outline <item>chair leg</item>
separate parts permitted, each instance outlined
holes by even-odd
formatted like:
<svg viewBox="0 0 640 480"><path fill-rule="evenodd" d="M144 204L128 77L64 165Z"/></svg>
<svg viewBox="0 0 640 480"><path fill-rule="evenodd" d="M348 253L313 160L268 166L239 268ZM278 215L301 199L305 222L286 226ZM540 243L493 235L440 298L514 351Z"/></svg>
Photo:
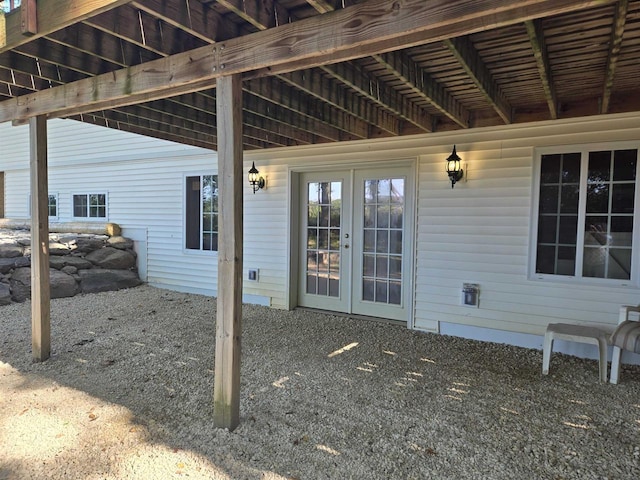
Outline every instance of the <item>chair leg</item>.
<svg viewBox="0 0 640 480"><path fill-rule="evenodd" d="M551 353L553 346L553 333L548 330L545 334L543 346L543 359L542 374L546 375L549 373L550 359Z"/></svg>
<svg viewBox="0 0 640 480"><path fill-rule="evenodd" d="M607 383L607 369L608 365L607 360L607 355L608 351L606 339L599 339L598 343L599 353L599 359L600 381Z"/></svg>
<svg viewBox="0 0 640 480"><path fill-rule="evenodd" d="M621 356L622 351L620 347L614 346L613 349L611 367L610 379L610 383L617 384L619 379L619 375Z"/></svg>

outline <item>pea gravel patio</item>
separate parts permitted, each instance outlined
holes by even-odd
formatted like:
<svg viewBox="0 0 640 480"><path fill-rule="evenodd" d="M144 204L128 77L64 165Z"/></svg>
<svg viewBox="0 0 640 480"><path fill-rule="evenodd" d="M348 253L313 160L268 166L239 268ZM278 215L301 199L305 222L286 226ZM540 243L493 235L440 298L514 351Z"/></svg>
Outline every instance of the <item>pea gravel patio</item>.
<svg viewBox="0 0 640 480"><path fill-rule="evenodd" d="M598 363L554 353L549 376L541 376L541 351L416 332L390 324L303 311L289 312L245 305L243 331L241 424L233 433L211 427L216 299L141 286L134 289L52 300L52 359L40 364L31 363L29 303L0 307L0 479L347 479L640 479L640 368L625 366L619 386L598 383Z"/></svg>

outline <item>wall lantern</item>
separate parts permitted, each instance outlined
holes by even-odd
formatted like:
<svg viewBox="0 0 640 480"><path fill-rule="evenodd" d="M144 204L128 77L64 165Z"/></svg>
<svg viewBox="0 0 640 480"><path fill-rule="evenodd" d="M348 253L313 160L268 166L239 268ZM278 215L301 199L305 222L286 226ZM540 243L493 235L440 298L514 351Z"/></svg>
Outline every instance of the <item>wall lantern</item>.
<svg viewBox="0 0 640 480"><path fill-rule="evenodd" d="M252 162L252 166L248 173L248 179L251 186L254 194L260 189L264 188L265 184L265 181L263 177L259 176L259 172L255 166L255 162Z"/></svg>
<svg viewBox="0 0 640 480"><path fill-rule="evenodd" d="M448 175L451 182L452 188L453 188L456 182L463 178L463 171L461 167L461 158L457 154L455 144L453 150L451 154L446 160L446 171Z"/></svg>

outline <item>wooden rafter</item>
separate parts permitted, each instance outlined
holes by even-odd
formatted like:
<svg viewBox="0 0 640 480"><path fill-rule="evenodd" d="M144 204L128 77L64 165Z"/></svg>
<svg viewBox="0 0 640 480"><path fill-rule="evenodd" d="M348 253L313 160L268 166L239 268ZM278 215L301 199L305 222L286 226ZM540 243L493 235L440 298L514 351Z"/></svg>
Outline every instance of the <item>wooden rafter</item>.
<svg viewBox="0 0 640 480"><path fill-rule="evenodd" d="M617 3L615 16L612 28L611 39L609 43L609 49L601 104L600 113L608 113L609 109L610 101L616 70L617 63L621 48L626 21L628 6L628 0L619 0Z"/></svg>
<svg viewBox="0 0 640 480"><path fill-rule="evenodd" d="M320 121L328 127L332 130L336 129L341 130L353 138L367 138L369 133L369 124L349 114L331 108L328 103L310 97L300 90L297 90L271 77L243 82L246 89L252 94L265 100L278 104L284 108ZM309 112L313 112L312 116Z"/></svg>
<svg viewBox="0 0 640 480"><path fill-rule="evenodd" d="M211 42L205 42L170 24L161 25L156 18L143 11L134 9L128 5L119 9L92 18L85 21L86 24L108 35L113 35L146 50L152 51L161 57L198 47ZM135 18L135 23L129 20Z"/></svg>
<svg viewBox="0 0 640 480"><path fill-rule="evenodd" d="M72 0L51 0L38 3L38 24L37 33L31 36L24 35L22 31L22 23L21 14L13 13L5 16L5 21L0 23L0 53L17 47L33 40L34 37L41 37L74 24L89 17L128 3L132 0L86 0L82 1Z"/></svg>
<svg viewBox="0 0 640 480"><path fill-rule="evenodd" d="M307 3L313 7L314 9L320 13L327 13L333 11L334 11L334 6L330 3L325 0L307 0Z"/></svg>
<svg viewBox="0 0 640 480"><path fill-rule="evenodd" d="M216 2L228 9L244 20L252 25L259 30L265 30L287 22L287 17L285 12L281 9L276 7L278 6L276 2L260 2L240 0L216 0Z"/></svg>
<svg viewBox="0 0 640 480"><path fill-rule="evenodd" d="M508 0L487 0L467 1L453 9L449 3L435 4L421 0L409 0L391 3L384 0L373 0L325 15L321 15L168 57L60 87L54 88L0 104L0 121L27 118L38 114L65 115L101 109L210 88L221 75L258 71L263 75L300 68L307 68L331 61L341 61L423 43L427 43L549 15L564 13L602 4L599 0L530 0L515 3ZM339 29L345 35L334 35Z"/></svg>
<svg viewBox="0 0 640 480"><path fill-rule="evenodd" d="M232 22L226 21L222 15L198 1L182 2L179 7L174 3L161 0L135 0L131 2L131 6L143 11L177 28L183 29L190 34L208 43L238 36L237 28Z"/></svg>
<svg viewBox="0 0 640 480"><path fill-rule="evenodd" d="M390 115L383 111L379 107L373 106L363 98L340 86L321 74L319 70L312 69L310 70L292 72L288 74L278 75L278 79L301 90L314 97L329 104L347 114L376 126L382 130L393 135L401 134L398 123Z"/></svg>
<svg viewBox="0 0 640 480"><path fill-rule="evenodd" d="M432 120L426 112L422 112L420 107L407 100L371 76L357 69L348 72L342 71L340 66L325 68L326 73L340 81L362 96L380 107L402 118L424 131L431 131ZM400 135L399 127L389 127L389 122L379 122L380 118L389 117L381 112L371 108L362 108L363 99L348 93L344 89L328 88L323 88L324 81L308 81L309 78L317 80L320 76L309 73L298 75L294 72L286 76L277 76L283 81L302 89L315 97L343 110L348 114L352 114L364 120L393 135ZM246 4L242 3L242 13L237 11L241 9L238 0L227 1L223 0L218 2L233 11L260 30L265 30L271 27L270 22L265 21L264 16L259 18L256 13L257 9L250 2L249 13ZM310 0L309 4L321 13L327 13L335 10L333 5L323 0ZM340 92L342 98L336 98L333 92Z"/></svg>
<svg viewBox="0 0 640 480"><path fill-rule="evenodd" d="M556 91L551 74L551 68L543 32L539 21L526 21L525 25L537 65L538 71L549 109L550 115L552 119L558 119Z"/></svg>
<svg viewBox="0 0 640 480"><path fill-rule="evenodd" d="M506 124L512 123L512 116L511 107L506 99L499 86L493 79L488 69L481 59L471 42L467 37L460 37L445 40L444 43L455 57L476 86Z"/></svg>
<svg viewBox="0 0 640 480"><path fill-rule="evenodd" d="M384 108L422 130L428 132L432 130L433 122L431 116L416 104L410 101L388 86L371 75L367 74L355 65L343 63L320 67L323 71L337 79L380 107Z"/></svg>
<svg viewBox="0 0 640 480"><path fill-rule="evenodd" d="M246 112L250 112L262 117L270 119L271 121L287 125L294 125L302 131L313 134L316 138L317 142L328 141L340 141L342 137L338 129L333 129L327 124L322 124L317 118L303 115L299 113L287 110L281 106L270 102L253 95L251 91L245 90L244 101L243 107Z"/></svg>
<svg viewBox="0 0 640 480"><path fill-rule="evenodd" d="M419 95L446 116L464 128L470 127L470 113L439 84L435 81L415 62L404 52L398 51L372 56L378 63L382 65L395 76L406 84L411 90Z"/></svg>

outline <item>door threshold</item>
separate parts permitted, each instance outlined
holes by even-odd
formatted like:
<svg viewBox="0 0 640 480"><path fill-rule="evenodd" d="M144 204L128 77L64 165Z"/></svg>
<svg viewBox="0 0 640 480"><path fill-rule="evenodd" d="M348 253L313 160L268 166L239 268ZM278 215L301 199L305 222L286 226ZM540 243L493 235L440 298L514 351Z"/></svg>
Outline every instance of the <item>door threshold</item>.
<svg viewBox="0 0 640 480"><path fill-rule="evenodd" d="M401 326L408 327L408 322L404 321L372 316L357 314L351 314L347 313L328 310L314 308L308 307L303 307L299 306L294 309L299 310L331 315L351 318L361 320L370 321L392 325L397 326Z"/></svg>

